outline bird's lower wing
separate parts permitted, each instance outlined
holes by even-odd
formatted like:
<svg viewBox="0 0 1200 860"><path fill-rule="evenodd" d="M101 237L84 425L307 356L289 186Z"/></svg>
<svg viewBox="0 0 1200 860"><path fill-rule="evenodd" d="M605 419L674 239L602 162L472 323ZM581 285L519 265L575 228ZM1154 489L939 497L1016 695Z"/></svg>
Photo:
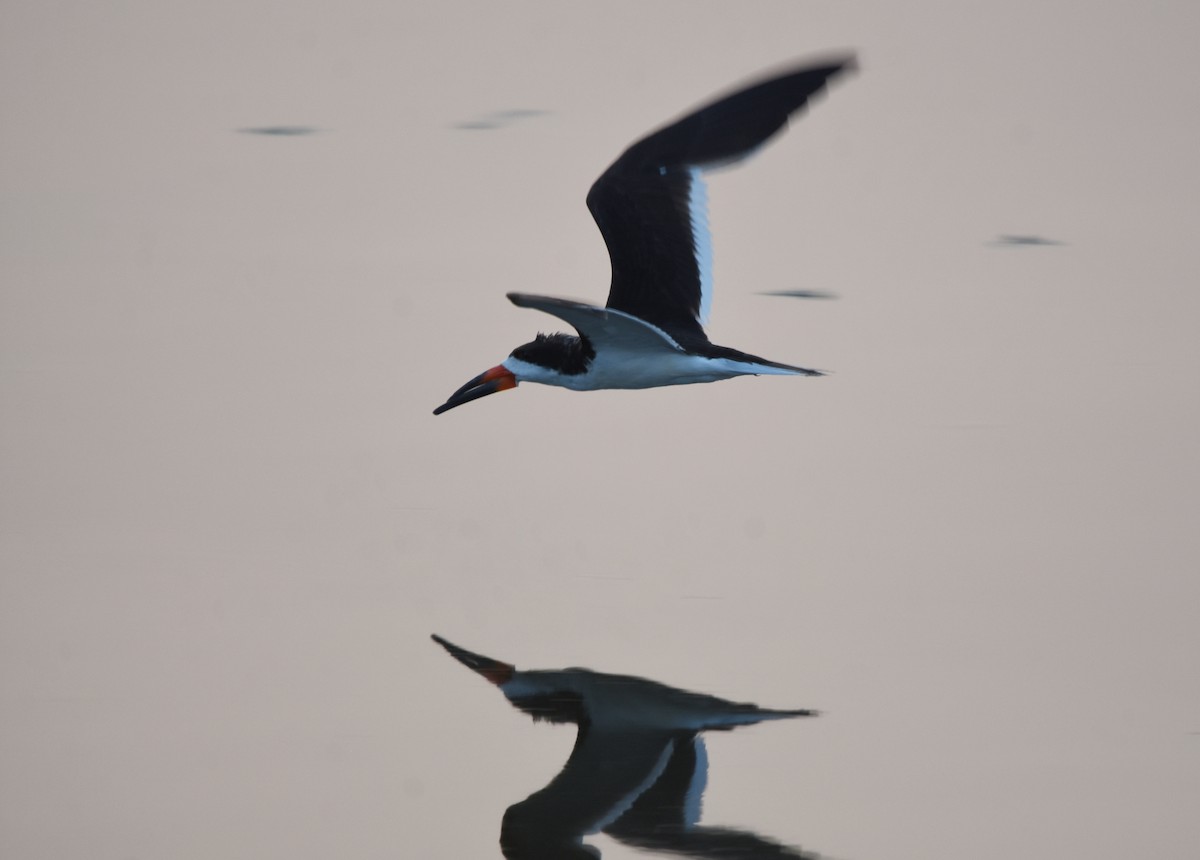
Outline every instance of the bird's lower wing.
<svg viewBox="0 0 1200 860"><path fill-rule="evenodd" d="M603 308L558 298L518 293L509 293L507 298L517 306L540 310L560 318L576 329L580 335L596 344L602 344L607 347L632 351L650 350L657 351L667 348L682 351L677 341L661 329L625 312L608 308Z"/></svg>

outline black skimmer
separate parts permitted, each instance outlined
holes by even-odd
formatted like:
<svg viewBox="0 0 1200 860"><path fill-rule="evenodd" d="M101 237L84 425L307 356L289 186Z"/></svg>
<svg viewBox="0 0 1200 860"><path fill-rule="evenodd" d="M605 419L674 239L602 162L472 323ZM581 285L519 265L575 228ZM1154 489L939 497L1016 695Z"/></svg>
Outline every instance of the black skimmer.
<svg viewBox="0 0 1200 860"><path fill-rule="evenodd" d="M775 374L817 376L821 371L779 363L711 343L704 331L711 302L711 251L703 171L739 162L760 148L837 75L855 67L852 57L795 67L721 97L633 144L593 183L586 201L607 245L613 275L605 309L569 300L519 293L507 294L513 304L546 312L568 322L579 334L539 334L534 341L515 348L506 360L459 387L434 415L526 381L560 386L574 390L631 389L716 381L742 375Z"/></svg>
<svg viewBox="0 0 1200 860"><path fill-rule="evenodd" d="M731 729L764 721L816 715L816 710L774 710L678 689L639 677L601 673L579 668L519 671L513 665L473 653L435 635L431 637L455 658L499 687L512 704L537 720L579 725L576 741L567 763L548 785L505 811L500 846L510 860L537 858L598 857L598 852L581 842L585 835L602 832L640 847L711 856L719 847L727 857L810 857L744 831L696 826L707 775L707 761L700 731Z"/></svg>

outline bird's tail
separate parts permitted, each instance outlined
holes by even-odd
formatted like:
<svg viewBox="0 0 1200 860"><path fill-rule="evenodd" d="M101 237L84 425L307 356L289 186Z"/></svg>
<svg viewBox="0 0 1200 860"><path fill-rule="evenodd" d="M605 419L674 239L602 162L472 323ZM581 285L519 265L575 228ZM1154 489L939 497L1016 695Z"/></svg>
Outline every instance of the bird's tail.
<svg viewBox="0 0 1200 860"><path fill-rule="evenodd" d="M733 705L717 713L711 714L706 721L705 730L729 730L744 725L751 725L759 722L800 717L814 717L820 714L819 710L809 709L768 709L749 704Z"/></svg>

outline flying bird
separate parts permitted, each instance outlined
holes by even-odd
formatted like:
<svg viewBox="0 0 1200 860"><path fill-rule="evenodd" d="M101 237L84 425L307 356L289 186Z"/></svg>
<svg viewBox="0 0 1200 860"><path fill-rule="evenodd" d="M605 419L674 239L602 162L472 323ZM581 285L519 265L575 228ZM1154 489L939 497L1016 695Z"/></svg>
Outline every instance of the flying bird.
<svg viewBox="0 0 1200 860"><path fill-rule="evenodd" d="M548 785L506 810L501 831L501 849L510 860L599 856L595 849L582 843L583 836L601 832L640 847L701 856L810 858L747 831L696 826L707 775L707 758L699 733L709 730L727 730L764 721L817 715L813 709L774 710L678 689L639 677L601 673L576 667L560 670L517 670L513 665L476 654L433 634L432 638L462 663L496 685L514 706L538 720L579 725L577 739L568 761Z"/></svg>
<svg viewBox="0 0 1200 860"><path fill-rule="evenodd" d="M831 61L796 67L742 88L693 111L630 146L592 185L586 202L608 247L612 276L606 308L569 300L521 293L506 295L515 305L544 311L570 324L578 334L543 334L516 349L500 364L471 379L434 411L435 415L526 381L559 386L574 390L633 389L716 381L742 375L822 375L818 370L779 363L710 342L704 330L711 304L711 249L703 171L736 163L757 151L837 75L856 67L850 56Z"/></svg>

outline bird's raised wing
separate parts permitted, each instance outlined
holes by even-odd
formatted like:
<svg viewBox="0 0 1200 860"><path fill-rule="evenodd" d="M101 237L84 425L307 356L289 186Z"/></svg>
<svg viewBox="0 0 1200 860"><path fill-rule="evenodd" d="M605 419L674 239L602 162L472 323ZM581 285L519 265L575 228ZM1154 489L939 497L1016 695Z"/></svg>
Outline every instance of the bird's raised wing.
<svg viewBox="0 0 1200 860"><path fill-rule="evenodd" d="M623 311L650 322L677 339L706 338L703 331L711 302L711 243L707 222L707 202L702 170L737 163L767 142L838 73L854 66L853 58L789 69L713 101L631 145L593 184L586 201L608 247L613 272L607 308Z"/></svg>

